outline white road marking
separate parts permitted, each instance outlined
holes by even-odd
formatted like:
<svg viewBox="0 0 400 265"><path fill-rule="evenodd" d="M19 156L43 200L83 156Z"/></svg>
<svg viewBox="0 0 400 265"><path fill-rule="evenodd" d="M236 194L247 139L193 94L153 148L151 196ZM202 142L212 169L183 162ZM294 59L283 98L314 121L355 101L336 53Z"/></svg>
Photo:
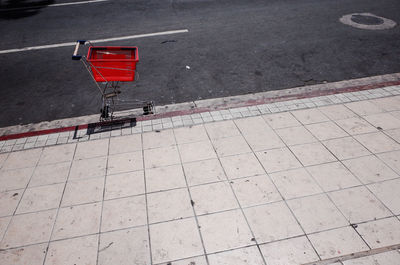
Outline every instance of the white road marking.
<svg viewBox="0 0 400 265"><path fill-rule="evenodd" d="M52 7L63 6L74 5L87 4L92 3L103 2L108 1L110 0L90 0L88 1L72 2L67 3L51 4L47 6Z"/></svg>
<svg viewBox="0 0 400 265"><path fill-rule="evenodd" d="M31 9L47 7L56 7L61 6L76 5L94 3L110 1L111 0L90 0L88 1L73 2L54 4L46 5L30 6L14 8L1 9L0 11L6 12L9 11L14 11L18 10Z"/></svg>
<svg viewBox="0 0 400 265"><path fill-rule="evenodd" d="M134 39L148 37L167 35L183 33L186 33L190 31L188 29L184 29L182 30L176 30L160 32L143 34L126 36L120 37L101 39L93 40L89 40L90 43L96 43L109 42L123 40ZM47 45L37 46L27 47L16 49L0 50L0 54L4 54L11 53L27 51L46 49L70 46L75 46L77 42L68 42L66 43L53 44Z"/></svg>

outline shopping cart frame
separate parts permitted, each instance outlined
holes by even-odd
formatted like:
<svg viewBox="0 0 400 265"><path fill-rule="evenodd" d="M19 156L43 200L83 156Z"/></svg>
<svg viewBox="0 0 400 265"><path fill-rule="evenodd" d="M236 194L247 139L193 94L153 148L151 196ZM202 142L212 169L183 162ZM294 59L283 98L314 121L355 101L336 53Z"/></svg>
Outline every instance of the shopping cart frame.
<svg viewBox="0 0 400 265"><path fill-rule="evenodd" d="M102 97L102 106L100 110L100 121L106 121L115 119L114 113L117 106L128 105L132 107L136 107L140 106L143 110L143 115L154 114L155 109L153 101L148 101L136 99L128 101L120 98L121 91L118 89L121 82L133 82L137 74L136 69L136 64L139 60L137 47L129 46L94 46L90 41L78 40L76 44L74 52L72 56L72 60L77 60L81 61L95 83ZM132 50L134 53L133 58L125 59L95 59L91 58L95 49L102 50L110 50L115 51ZM87 56L78 55L80 46L87 44L89 45ZM122 68L127 65L129 67ZM116 64L119 67L115 67Z"/></svg>

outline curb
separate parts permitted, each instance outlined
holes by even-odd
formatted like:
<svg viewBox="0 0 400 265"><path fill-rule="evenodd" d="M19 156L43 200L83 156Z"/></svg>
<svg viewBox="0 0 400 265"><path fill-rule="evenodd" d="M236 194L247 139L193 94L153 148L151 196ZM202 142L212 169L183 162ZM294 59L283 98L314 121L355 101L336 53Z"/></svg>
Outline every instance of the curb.
<svg viewBox="0 0 400 265"><path fill-rule="evenodd" d="M124 118L135 117L138 122L145 121L182 116L229 109L247 107L263 104L268 104L285 101L296 100L346 93L356 92L373 89L400 85L400 72L394 74L384 75L315 85L272 91L236 96L212 99L208 99L190 102L168 105L156 107L157 114L149 116L140 116L141 109L136 109L117 112L115 116ZM69 132L86 129L91 125L98 124L98 115L89 115L87 116L79 117L40 123L36 124L20 125L0 128L0 141L10 140L28 137L57 133Z"/></svg>

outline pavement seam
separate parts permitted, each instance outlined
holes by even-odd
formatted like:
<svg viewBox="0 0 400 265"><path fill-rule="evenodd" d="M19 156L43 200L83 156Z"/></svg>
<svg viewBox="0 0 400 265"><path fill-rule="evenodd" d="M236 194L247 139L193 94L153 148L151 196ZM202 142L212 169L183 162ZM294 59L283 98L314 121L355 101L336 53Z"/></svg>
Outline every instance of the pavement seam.
<svg viewBox="0 0 400 265"><path fill-rule="evenodd" d="M232 180L229 179L225 169L223 165L222 166L221 158L218 154L215 145L214 145L212 140L206 127L203 124L203 127L212 146L213 150L216 155L218 162L222 169L227 179L227 182L234 196L236 201L239 206L240 211L246 222L248 228L251 233L253 241L265 265L267 265L267 263L263 254L262 253L252 228L251 227L247 217L244 212L243 208L233 188L232 184ZM245 139L242 133L239 129L235 123L235 126L238 130L240 132L240 136L244 138ZM247 142L246 140L245 140L250 149L252 150L250 146ZM249 245L245 247L250 247L254 245ZM232 210L233 212L233 209L229 209ZM230 137L225 137L228 138Z"/></svg>
<svg viewBox="0 0 400 265"><path fill-rule="evenodd" d="M77 148L77 144L75 144L74 150L72 158L70 162L67 178L66 178L64 186L60 200L59 205L59 206L56 211L56 215L55 216L53 225L51 231L49 239L47 243L46 252L44 256L43 265L45 265L45 264L49 250L50 244L52 242L52 238L58 217L65 192L69 177L71 172L72 164L74 160L75 155ZM44 147L43 149L42 147L42 153L40 154L43 154ZM35 167L36 170L38 163ZM40 160L41 159L39 159L38 164Z"/></svg>
<svg viewBox="0 0 400 265"><path fill-rule="evenodd" d="M176 148L179 156L180 166L182 170L185 181L186 187L190 200L192 211L193 211L194 217L196 223L197 229L201 242L204 255L207 265L211 265L210 264L206 250L203 236L200 229L201 228L196 211L194 206L193 199L190 189L187 179L186 173L184 168L183 163L182 157L178 143L175 132L175 128L172 130L174 138L176 144Z"/></svg>
<svg viewBox="0 0 400 265"><path fill-rule="evenodd" d="M144 147L143 134L141 134L142 156L143 171L144 185L144 189L145 195L144 193L145 198L146 210L146 218L147 224L146 224L148 239L150 264L153 265L153 257L151 245L150 225L149 218L148 196L147 187L146 169L145 158L145 151Z"/></svg>
<svg viewBox="0 0 400 265"><path fill-rule="evenodd" d="M106 182L108 169L109 163L110 150L110 146L111 138L109 138L107 143L107 147L106 164L104 176L103 187L102 201L98 203L101 203L101 211L100 216L99 229L97 234L98 236L96 261L96 265L99 264L100 247L101 237L102 231L101 233L104 206L104 202L106 186ZM78 144L75 145L78 146Z"/></svg>

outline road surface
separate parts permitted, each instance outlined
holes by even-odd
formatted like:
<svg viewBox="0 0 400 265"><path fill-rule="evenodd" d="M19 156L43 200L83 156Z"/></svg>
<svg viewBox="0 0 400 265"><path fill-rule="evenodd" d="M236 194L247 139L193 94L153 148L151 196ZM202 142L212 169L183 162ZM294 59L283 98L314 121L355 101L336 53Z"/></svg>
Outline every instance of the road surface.
<svg viewBox="0 0 400 265"><path fill-rule="evenodd" d="M288 88L305 85L400 72L400 27L379 31L357 29L340 23L339 18L344 15L357 12L368 12L400 22L400 2L396 0L264 0L245 1L241 0L114 0L81 3L77 0L20 1L18 6L9 5L12 1L2 0L0 6L0 85L1 89L0 106L0 127L99 113L100 95L89 75L79 62L70 60L74 46L68 46L27 51L7 52L7 50L73 42L79 39L94 40L186 29L187 33L174 34L108 42L100 45L121 45L138 46L140 59L138 66L139 78L138 82L125 84L122 97L128 100L137 98L155 101L159 105ZM41 6L32 10L31 5Z"/></svg>

